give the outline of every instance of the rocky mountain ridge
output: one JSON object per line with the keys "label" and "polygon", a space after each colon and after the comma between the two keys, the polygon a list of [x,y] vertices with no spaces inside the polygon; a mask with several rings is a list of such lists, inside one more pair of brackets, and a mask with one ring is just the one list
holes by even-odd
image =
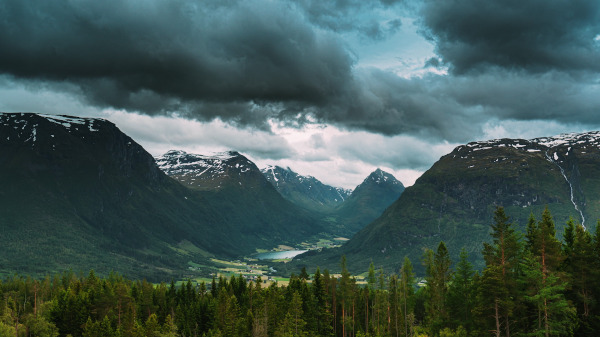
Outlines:
{"label": "rocky mountain ridge", "polygon": [[348,199],[336,209],[335,214],[338,223],[343,223],[345,228],[348,229],[350,236],[362,229],[382,214],[384,210],[399,198],[405,189],[403,184],[399,181],[391,174],[382,170],[377,168],[358,185]]}
{"label": "rocky mountain ridge", "polygon": [[235,151],[230,151],[209,155],[191,154],[184,151],[176,150],[171,150],[164,154],[155,158],[158,166],[163,171],[168,175],[197,189],[206,190],[221,189],[226,180],[229,184],[233,183],[244,184],[248,180],[243,178],[257,171],[255,164],[239,153]]}
{"label": "rocky mountain ridge", "polygon": [[300,206],[315,211],[327,212],[332,210],[341,205],[351,194],[352,190],[335,187],[324,184],[314,177],[301,175],[293,171],[289,168],[283,168],[279,166],[271,166],[261,169],[261,171],[266,179],[271,182],[283,197]]}

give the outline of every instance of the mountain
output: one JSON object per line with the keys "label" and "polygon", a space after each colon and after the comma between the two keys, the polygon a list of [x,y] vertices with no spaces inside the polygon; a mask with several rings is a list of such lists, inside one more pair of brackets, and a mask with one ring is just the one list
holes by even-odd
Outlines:
{"label": "mountain", "polygon": [[237,185],[254,188],[261,184],[267,185],[253,162],[237,152],[233,151],[219,153],[209,156],[194,154],[189,154],[183,151],[171,150],[161,156],[156,157],[157,164],[161,170],[190,188],[205,191],[212,191],[226,189],[233,185]]}
{"label": "mountain", "polygon": [[351,236],[382,214],[384,210],[398,198],[404,189],[404,185],[392,175],[379,169],[371,173],[354,191],[328,186],[313,177],[300,175],[289,168],[285,169],[278,166],[270,166],[260,170],[283,197],[297,205],[322,215],[330,230],[338,235]]}
{"label": "mountain", "polygon": [[544,208],[548,206],[554,217],[558,235],[562,234],[564,225],[570,216],[590,227],[600,215],[600,132],[590,132],[532,139],[502,139],[469,143],[455,148],[451,153],[444,156],[419,178],[414,185],[406,189],[397,201],[390,206],[381,216],[358,233],[340,249],[310,257],[302,256],[303,262],[335,267],[339,262],[340,255],[345,254],[355,270],[366,271],[371,260],[389,270],[398,270],[404,256],[408,256],[421,273],[420,261],[423,247],[435,248],[441,239],[445,241],[456,262],[461,247],[465,247],[478,267],[483,264],[480,254],[483,242],[489,240],[489,232],[496,206],[503,206],[507,214],[523,229],[531,212],[539,219]]}
{"label": "mountain", "polygon": [[214,254],[233,256],[240,252],[238,237],[227,232],[233,230],[219,213],[207,205],[207,200],[166,176],[157,166],[152,156],[108,120],[25,113],[2,113],[0,119],[0,228],[4,251],[0,256],[0,273],[17,272],[38,275],[70,269],[87,271],[91,268],[105,274],[113,270],[135,277],[162,279],[180,276],[188,261],[201,259]]}
{"label": "mountain", "polygon": [[288,168],[284,168],[277,166],[269,166],[260,170],[265,177],[277,190],[284,198],[295,204],[310,210],[320,212],[330,212],[341,205],[350,195],[353,191],[345,189],[334,187],[324,184],[317,179],[311,176],[304,176],[297,173]]}
{"label": "mountain", "polygon": [[377,168],[359,185],[354,190],[350,197],[336,210],[335,215],[338,223],[343,223],[345,228],[352,234],[356,233],[381,215],[385,209],[398,199],[405,189],[404,185],[392,175]]}
{"label": "mountain", "polygon": [[201,192],[211,207],[219,212],[245,239],[242,245],[253,249],[245,253],[254,252],[256,248],[272,248],[280,244],[292,245],[327,230],[319,219],[307,211],[284,199],[264,176],[254,163],[238,152],[231,151],[208,156],[188,153],[181,151],[170,151],[156,158],[159,167],[171,177],[190,189]]}

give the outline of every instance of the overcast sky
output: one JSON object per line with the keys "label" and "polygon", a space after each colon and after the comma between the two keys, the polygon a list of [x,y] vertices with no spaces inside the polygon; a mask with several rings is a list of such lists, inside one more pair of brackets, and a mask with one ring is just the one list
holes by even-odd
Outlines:
{"label": "overcast sky", "polygon": [[247,1],[225,0],[63,0],[3,0],[0,4],[0,111],[53,113],[108,118],[155,156],[174,148],[202,154],[233,149],[241,152],[262,167],[270,163],[289,167],[301,174],[312,175],[330,185],[353,188],[378,167],[392,173],[407,186],[457,144],[476,140],[505,137],[527,138],[600,129],[600,0],[335,0],[257,0]]}

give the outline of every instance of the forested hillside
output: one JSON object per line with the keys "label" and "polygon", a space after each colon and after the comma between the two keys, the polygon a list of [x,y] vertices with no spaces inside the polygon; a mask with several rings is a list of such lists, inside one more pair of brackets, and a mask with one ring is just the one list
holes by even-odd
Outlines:
{"label": "forested hillside", "polygon": [[[335,275],[317,269],[312,276],[304,272],[291,278],[289,285],[280,287],[275,284],[265,288],[260,278],[255,281],[247,281],[243,277],[217,278],[210,284],[152,284],[145,281],[133,281],[114,274],[100,279],[92,271],[86,277],[67,273],[39,280],[15,276],[0,282],[0,336],[344,336],[595,336],[600,326],[600,237],[598,230],[593,236],[580,225],[569,222],[560,243],[549,209],[545,210],[541,219],[530,218],[526,233],[517,232],[502,208],[497,208],[491,228],[491,241],[482,247],[486,263],[483,271],[475,271],[463,249],[458,261],[451,261],[449,249],[440,241],[436,250],[426,250],[420,262],[405,258],[399,271],[377,270],[372,264],[368,271],[365,284],[359,284],[347,269],[345,256],[341,261],[341,274]],[[424,279],[414,277],[413,263],[423,263],[426,271]]]}

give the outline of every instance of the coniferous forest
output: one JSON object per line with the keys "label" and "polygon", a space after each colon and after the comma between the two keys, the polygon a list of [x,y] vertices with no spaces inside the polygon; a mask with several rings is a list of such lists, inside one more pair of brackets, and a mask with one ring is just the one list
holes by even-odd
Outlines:
{"label": "coniferous forest", "polygon": [[588,229],[569,221],[559,241],[550,211],[546,209],[539,220],[531,216],[524,233],[519,232],[501,207],[497,208],[490,232],[492,238],[481,248],[486,267],[480,271],[474,270],[464,249],[458,261],[451,261],[448,248],[442,241],[435,250],[425,250],[421,262],[427,271],[422,280],[413,273],[413,262],[405,258],[401,269],[392,273],[370,266],[366,284],[359,284],[346,268],[346,258],[341,259],[341,274],[335,275],[318,268],[311,276],[304,270],[298,275],[292,275],[288,286],[264,286],[261,280],[247,281],[242,276],[213,279],[212,284],[195,286],[189,281],[180,285],[129,280],[117,274],[99,277],[92,271],[86,276],[66,273],[39,280],[18,276],[7,278],[0,283],[0,336],[275,336],[573,336],[595,336],[600,329],[600,236],[598,229],[593,236]]}

